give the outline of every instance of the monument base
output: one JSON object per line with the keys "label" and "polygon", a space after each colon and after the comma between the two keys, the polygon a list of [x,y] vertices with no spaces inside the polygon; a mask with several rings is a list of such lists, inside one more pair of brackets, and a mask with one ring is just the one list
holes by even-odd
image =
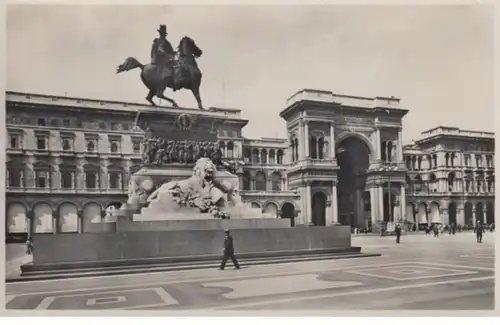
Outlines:
{"label": "monument base", "polygon": [[[113,233],[49,234],[33,234],[33,240],[35,247],[33,258],[33,265],[67,263],[128,260],[151,258],[168,258],[198,256],[220,255],[224,239],[224,232],[218,229],[208,230],[124,231]],[[351,234],[349,226],[322,227],[310,227],[267,228],[255,229],[233,229],[232,233],[237,254],[251,254],[256,255],[273,253],[279,255],[280,251],[311,251],[329,249],[342,249],[351,247]]]}

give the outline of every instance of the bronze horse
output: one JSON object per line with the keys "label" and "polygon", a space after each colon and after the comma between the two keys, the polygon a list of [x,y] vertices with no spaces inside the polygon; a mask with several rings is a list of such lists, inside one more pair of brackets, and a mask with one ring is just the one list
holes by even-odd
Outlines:
{"label": "bronze horse", "polygon": [[181,40],[178,47],[178,59],[171,61],[167,64],[149,64],[143,65],[138,60],[133,57],[128,57],[123,64],[119,65],[117,69],[117,73],[128,71],[137,68],[141,68],[141,78],[144,84],[150,90],[145,99],[154,106],[157,106],[152,100],[154,96],[169,101],[173,106],[178,107],[177,103],[172,99],[165,96],[164,92],[167,87],[175,91],[181,89],[187,89],[191,90],[197,101],[199,109],[203,109],[199,88],[201,83],[202,74],[197,64],[195,59],[200,57],[203,52],[190,37],[185,36]]}

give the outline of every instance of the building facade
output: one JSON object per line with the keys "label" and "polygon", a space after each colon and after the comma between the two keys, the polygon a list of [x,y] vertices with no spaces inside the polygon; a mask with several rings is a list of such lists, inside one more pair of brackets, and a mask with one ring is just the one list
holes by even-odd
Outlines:
{"label": "building facade", "polygon": [[[244,201],[277,217],[290,218],[293,224],[325,225],[346,224],[361,226],[404,219],[419,223],[469,223],[480,219],[488,222],[493,220],[494,181],[493,156],[494,135],[490,133],[466,131],[442,127],[424,132],[421,140],[402,148],[402,119],[408,111],[401,108],[398,98],[348,96],[313,90],[302,90],[291,97],[280,115],[286,121],[288,137],[284,139],[276,138],[249,139],[242,137],[242,125],[226,123],[217,128],[219,143],[226,159],[236,159],[245,161],[240,178],[240,192]],[[145,105],[129,103],[11,92],[6,92],[7,147],[6,152],[6,229],[8,234],[37,233],[73,233],[93,231],[92,224],[105,221],[106,211],[117,208],[127,200],[130,175],[140,168],[143,132],[134,125],[137,110]],[[240,110],[213,108],[217,112],[240,119]],[[113,231],[113,224],[98,229]]]}
{"label": "building facade", "polygon": [[[35,232],[40,233],[59,233],[96,231],[92,224],[103,222],[107,211],[118,208],[127,200],[130,175],[140,168],[143,132],[135,127],[134,122],[137,110],[145,106],[137,104],[21,93],[6,92],[6,122],[7,132],[6,161],[6,229],[8,234]],[[288,145],[282,140],[271,139],[251,140],[243,138],[241,134],[242,124],[226,123],[218,129],[219,144],[227,159],[243,159],[243,153],[258,150],[265,158],[254,162],[249,158],[240,179],[241,193],[244,201],[275,215],[292,218],[297,211],[296,204],[298,197],[295,193],[285,190],[285,177],[286,163],[283,159]],[[232,116],[241,121],[239,110],[225,109],[214,109],[225,115]],[[113,231],[113,223],[109,225],[101,229]]]}
{"label": "building facade", "polygon": [[470,131],[452,127],[441,126],[422,132],[422,138],[404,147],[404,157],[407,170],[406,180],[408,195],[406,217],[407,221],[423,224],[439,223],[448,224],[473,225],[478,221],[487,224],[493,224],[494,218],[495,177],[494,172],[494,134],[490,132]]}

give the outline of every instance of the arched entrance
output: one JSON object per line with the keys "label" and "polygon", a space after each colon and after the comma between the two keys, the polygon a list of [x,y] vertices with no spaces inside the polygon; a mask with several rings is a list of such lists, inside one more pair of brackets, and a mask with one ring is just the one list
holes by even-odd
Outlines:
{"label": "arched entrance", "polygon": [[452,202],[451,202],[448,207],[449,224],[452,224],[457,225],[457,207],[456,203]]}
{"label": "arched entrance", "polygon": [[414,203],[409,202],[406,206],[406,221],[407,221],[411,223],[416,223],[416,208]]}
{"label": "arched entrance", "polygon": [[270,202],[266,204],[264,208],[264,213],[268,214],[271,218],[272,217],[276,218],[278,214],[278,206],[274,203]]}
{"label": "arched entrance", "polygon": [[479,220],[483,225],[484,223],[484,219],[483,204],[480,202],[476,204],[476,209],[475,213],[476,217],[476,224]]}
{"label": "arched entrance", "polygon": [[317,226],[325,226],[326,224],[326,208],[327,196],[322,192],[317,192],[313,195],[312,200],[312,223]]}
{"label": "arched entrance", "polygon": [[67,233],[78,232],[78,220],[77,207],[73,203],[65,202],[60,205],[58,209],[58,232]]}
{"label": "arched entrance", "polygon": [[488,203],[487,204],[487,211],[486,220],[488,225],[495,223],[494,207],[494,203],[490,202]]}
{"label": "arched entrance", "polygon": [[417,216],[418,224],[421,225],[428,225],[427,206],[425,203],[420,203],[418,206],[418,212]]}
{"label": "arched entrance", "polygon": [[254,208],[262,209],[261,205],[259,203],[255,202],[251,202],[251,207]]}
{"label": "arched entrance", "polygon": [[10,234],[24,233],[28,233],[28,229],[27,210],[23,204],[19,203],[12,203],[8,205],[7,212],[7,233]]}
{"label": "arched entrance", "polygon": [[83,207],[82,218],[82,225],[83,227],[82,232],[96,232],[100,228],[95,225],[101,223],[102,219],[102,213],[101,209],[102,209],[100,205],[96,203],[88,203]]}
{"label": "arched entrance", "polygon": [[[368,168],[370,160],[370,149],[366,143],[355,135],[347,137],[339,142],[336,146],[337,150],[335,154],[340,169],[338,173],[337,198],[339,222],[345,225],[350,225],[365,226],[364,218],[365,214],[364,209],[363,194],[366,190],[366,172]],[[373,202],[370,202],[370,210],[374,206]]]}
{"label": "arched entrance", "polygon": [[467,225],[471,226],[474,224],[473,219],[473,206],[471,202],[466,202],[464,206],[464,219],[465,225]]}
{"label": "arched entrance", "polygon": [[53,220],[52,207],[47,203],[39,203],[34,206],[33,211],[33,233],[53,233]]}
{"label": "arched entrance", "polygon": [[430,205],[430,218],[431,224],[441,224],[442,222],[440,215],[439,206],[437,202],[431,202]]}
{"label": "arched entrance", "polygon": [[294,226],[295,224],[295,208],[293,204],[289,202],[285,202],[282,207],[281,210],[281,218],[289,218],[291,226]]}

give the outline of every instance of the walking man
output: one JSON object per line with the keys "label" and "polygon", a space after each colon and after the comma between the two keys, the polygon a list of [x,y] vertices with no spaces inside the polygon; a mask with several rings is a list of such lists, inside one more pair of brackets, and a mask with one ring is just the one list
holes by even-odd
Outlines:
{"label": "walking man", "polygon": [[476,233],[477,243],[482,243],[483,231],[484,231],[483,226],[480,221],[477,221]]}
{"label": "walking man", "polygon": [[231,259],[236,269],[240,269],[240,267],[235,256],[234,251],[234,246],[233,239],[230,233],[229,229],[224,229],[225,235],[223,253],[223,258],[219,269],[224,270],[226,262],[227,262],[229,258]]}
{"label": "walking man", "polygon": [[32,255],[33,251],[33,241],[31,237],[31,235],[26,242],[26,254],[28,255]]}
{"label": "walking man", "polygon": [[402,231],[401,227],[398,223],[395,228],[396,238],[396,243],[398,243],[399,245],[400,241],[401,231]]}

